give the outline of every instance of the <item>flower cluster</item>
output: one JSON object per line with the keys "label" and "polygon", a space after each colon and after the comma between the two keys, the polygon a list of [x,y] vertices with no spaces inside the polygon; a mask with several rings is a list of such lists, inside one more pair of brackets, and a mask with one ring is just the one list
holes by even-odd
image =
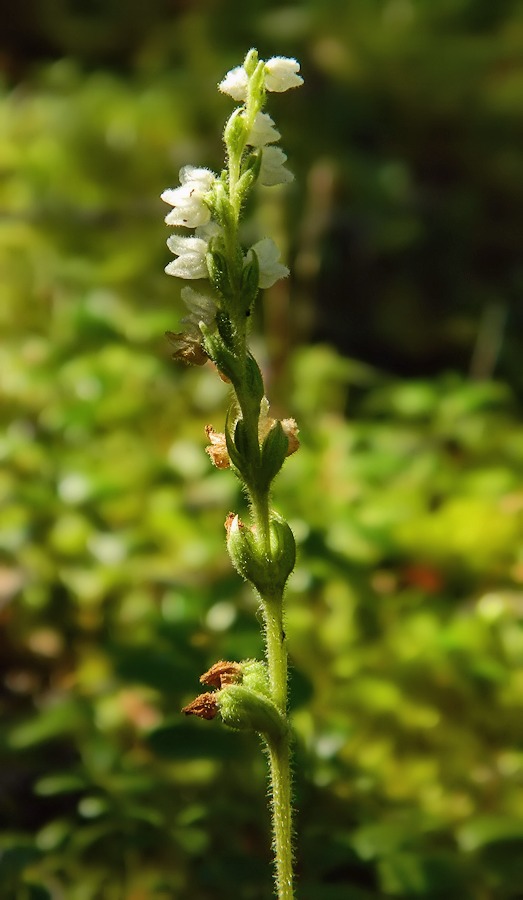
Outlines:
{"label": "flower cluster", "polygon": [[287,156],[276,144],[281,137],[271,116],[262,110],[267,91],[282,92],[300,85],[304,80],[298,75],[299,65],[294,59],[274,57],[265,62],[258,61],[256,51],[250,51],[243,65],[231,70],[218,86],[221,91],[242,104],[232,112],[224,131],[229,168],[219,176],[209,169],[187,165],[180,170],[178,187],[166,189],[160,197],[172,208],[165,218],[166,224],[181,229],[190,229],[192,233],[174,232],[166,242],[175,258],[165,267],[168,274],[188,280],[210,282],[203,291],[182,292],[182,298],[189,308],[188,327],[185,333],[170,334],[177,358],[189,363],[203,364],[209,356],[202,338],[201,323],[212,329],[216,312],[235,302],[234,294],[241,290],[250,270],[254,270],[256,283],[250,286],[250,306],[258,290],[269,288],[290,272],[280,260],[280,253],[272,239],[265,237],[247,248],[240,247],[239,267],[235,272],[229,264],[225,273],[221,264],[232,235],[236,236],[242,206],[256,182],[268,186],[289,183],[294,177],[285,165]]}

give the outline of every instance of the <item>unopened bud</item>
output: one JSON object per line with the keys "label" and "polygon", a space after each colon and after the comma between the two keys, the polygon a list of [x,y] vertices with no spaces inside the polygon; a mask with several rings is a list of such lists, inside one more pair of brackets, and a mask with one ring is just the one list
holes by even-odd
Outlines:
{"label": "unopened bud", "polygon": [[296,545],[293,533],[288,524],[279,516],[273,515],[270,525],[270,536],[272,560],[272,564],[275,571],[275,580],[281,585],[282,590],[289,576],[294,568],[296,560]]}
{"label": "unopened bud", "polygon": [[270,563],[264,556],[257,546],[255,536],[250,528],[244,525],[236,514],[231,521],[228,516],[227,548],[232,562],[239,574],[252,583],[262,595],[270,580]]}
{"label": "unopened bud", "polygon": [[273,702],[267,697],[243,685],[233,684],[224,688],[219,692],[218,699],[220,713],[224,724],[235,730],[256,732],[262,734],[269,740],[278,741],[286,732],[287,727],[284,719]]}

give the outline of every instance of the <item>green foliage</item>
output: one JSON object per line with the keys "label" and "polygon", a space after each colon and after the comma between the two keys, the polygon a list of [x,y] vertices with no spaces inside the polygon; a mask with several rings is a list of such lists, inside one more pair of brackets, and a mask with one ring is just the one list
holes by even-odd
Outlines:
{"label": "green foliage", "polygon": [[[336,240],[321,249],[324,277],[344,304],[335,325],[365,328],[344,294],[378,297],[371,311],[379,332],[417,358],[443,340],[460,353],[471,345],[477,301],[505,303],[517,282],[514,241],[521,159],[499,142],[520,115],[520,34],[516,4],[343,4],[320,1],[286,7],[268,4],[262,17],[248,21],[244,4],[228,3],[229,25],[213,24],[212,39],[189,14],[179,37],[185,68],[122,79],[99,71],[85,76],[70,62],[58,62],[0,99],[0,268],[1,376],[0,499],[1,693],[0,881],[4,900],[179,898],[210,900],[270,898],[263,770],[250,737],[183,720],[177,711],[194,693],[194,675],[216,660],[259,656],[259,631],[251,599],[224,556],[223,510],[241,505],[235,477],[213,470],[203,451],[205,423],[222,420],[228,390],[207,367],[194,372],[171,364],[160,335],[180,321],[175,282],[162,274],[162,202],[154,199],[195,151],[206,165],[218,156],[203,137],[216,110],[215,87],[191,82],[191,53],[222,74],[224,46],[252,42],[251,24],[274,53],[274,36],[316,76],[315,94],[293,113],[293,158],[307,166],[330,150],[364,242],[341,280]],[[302,446],[278,475],[278,503],[298,537],[298,568],[289,582],[287,631],[291,653],[300,896],[305,900],[396,897],[516,900],[521,895],[523,590],[522,521],[523,432],[519,410],[507,385],[450,375],[400,382],[317,345],[294,354],[285,406],[299,421]],[[515,327],[504,350],[505,371],[520,379]],[[415,203],[422,187],[430,210]],[[450,168],[428,177],[442,159]]]}

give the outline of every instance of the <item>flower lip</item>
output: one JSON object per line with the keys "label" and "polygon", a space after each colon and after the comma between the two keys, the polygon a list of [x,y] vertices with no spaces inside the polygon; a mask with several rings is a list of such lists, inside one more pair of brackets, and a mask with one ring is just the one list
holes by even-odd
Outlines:
{"label": "flower lip", "polygon": [[286,155],[280,147],[266,146],[262,150],[260,173],[259,177],[262,185],[270,186],[292,182],[294,178],[293,173],[283,165],[287,159]]}
{"label": "flower lip", "polygon": [[167,274],[187,279],[199,279],[208,278],[208,272],[206,258],[208,243],[203,239],[196,237],[185,237],[177,235],[171,235],[166,242],[172,253],[176,254],[178,258],[170,262],[165,268]]}
{"label": "flower lip", "polygon": [[242,101],[246,99],[248,87],[248,78],[247,73],[243,66],[238,66],[227,72],[223,80],[219,83],[218,87],[220,91],[227,94],[237,101]]}
{"label": "flower lip", "polygon": [[165,217],[165,224],[192,228],[205,225],[211,220],[211,212],[205,201],[205,196],[211,189],[216,179],[215,174],[211,170],[186,165],[179,170],[180,186],[176,188],[170,188],[163,191],[160,198],[174,208]]}
{"label": "flower lip", "polygon": [[250,133],[247,140],[247,144],[254,147],[261,147],[279,140],[281,136],[274,126],[274,121],[270,115],[259,111],[256,116]]}
{"label": "flower lip", "polygon": [[280,252],[274,241],[270,238],[263,238],[251,247],[246,256],[246,261],[248,261],[250,253],[255,253],[258,260],[259,268],[259,288],[265,289],[273,286],[276,281],[289,275],[289,270],[286,266],[279,262]]}
{"label": "flower lip", "polygon": [[278,57],[273,57],[265,63],[265,85],[267,90],[273,92],[283,92],[303,84],[303,78],[297,74],[300,70],[300,65],[294,58]]}

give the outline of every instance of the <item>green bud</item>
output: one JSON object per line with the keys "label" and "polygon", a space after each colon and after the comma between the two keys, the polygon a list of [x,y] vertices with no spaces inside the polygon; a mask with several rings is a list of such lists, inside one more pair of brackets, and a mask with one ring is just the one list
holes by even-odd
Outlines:
{"label": "green bud", "polygon": [[251,48],[246,55],[243,66],[248,76],[251,77],[255,70],[258,64],[258,52],[255,48]]}
{"label": "green bud", "polygon": [[271,574],[272,568],[270,562],[259,549],[254,535],[250,528],[245,526],[236,515],[229,524],[227,539],[227,547],[232,563],[240,575],[250,582],[263,595],[271,584]]}
{"label": "green bud", "polygon": [[239,156],[243,151],[248,135],[247,127],[243,113],[243,109],[239,108],[234,111],[226,124],[224,132],[224,140],[230,157],[234,158]]}
{"label": "green bud", "polygon": [[287,728],[285,720],[275,705],[267,696],[240,684],[232,684],[223,688],[217,693],[216,697],[222,719],[225,725],[235,730],[260,733],[268,739],[276,742],[285,735]]}
{"label": "green bud", "polygon": [[268,673],[266,664],[262,661],[250,659],[242,661],[241,665],[241,670],[242,682],[244,686],[265,696],[270,697],[270,689]]}
{"label": "green bud", "polygon": [[281,422],[277,420],[268,433],[263,443],[261,450],[261,463],[257,474],[259,487],[267,488],[278,473],[282,467],[288,451],[289,441],[282,427]]}
{"label": "green bud", "polygon": [[233,291],[226,258],[222,253],[211,248],[206,255],[207,269],[208,267],[210,281],[215,290],[224,298],[229,298],[233,295]]}
{"label": "green bud", "polygon": [[211,193],[211,198],[208,205],[219,223],[226,229],[234,229],[235,225],[235,220],[234,211],[231,204],[225,184],[221,180],[216,181]]}
{"label": "green bud", "polygon": [[228,523],[227,548],[232,562],[237,571],[256,588],[264,599],[281,597],[287,580],[294,567],[296,558],[296,547],[293,534],[289,526],[281,517],[273,515],[270,525],[271,558],[266,557],[256,541],[256,537],[252,530],[243,524],[238,516],[231,517]]}
{"label": "green bud", "polygon": [[247,197],[258,179],[261,166],[262,157],[262,153],[254,151],[246,154],[242,167],[242,173],[238,181],[236,188],[237,195],[242,205],[245,203]]}
{"label": "green bud", "polygon": [[273,514],[270,525],[270,537],[273,575],[274,581],[280,585],[282,590],[289,576],[294,568],[296,560],[296,545],[293,533],[286,521],[281,517]]}
{"label": "green bud", "polygon": [[265,97],[265,63],[261,60],[253,70],[253,71],[249,79],[249,95],[254,108],[258,110],[262,108]]}

